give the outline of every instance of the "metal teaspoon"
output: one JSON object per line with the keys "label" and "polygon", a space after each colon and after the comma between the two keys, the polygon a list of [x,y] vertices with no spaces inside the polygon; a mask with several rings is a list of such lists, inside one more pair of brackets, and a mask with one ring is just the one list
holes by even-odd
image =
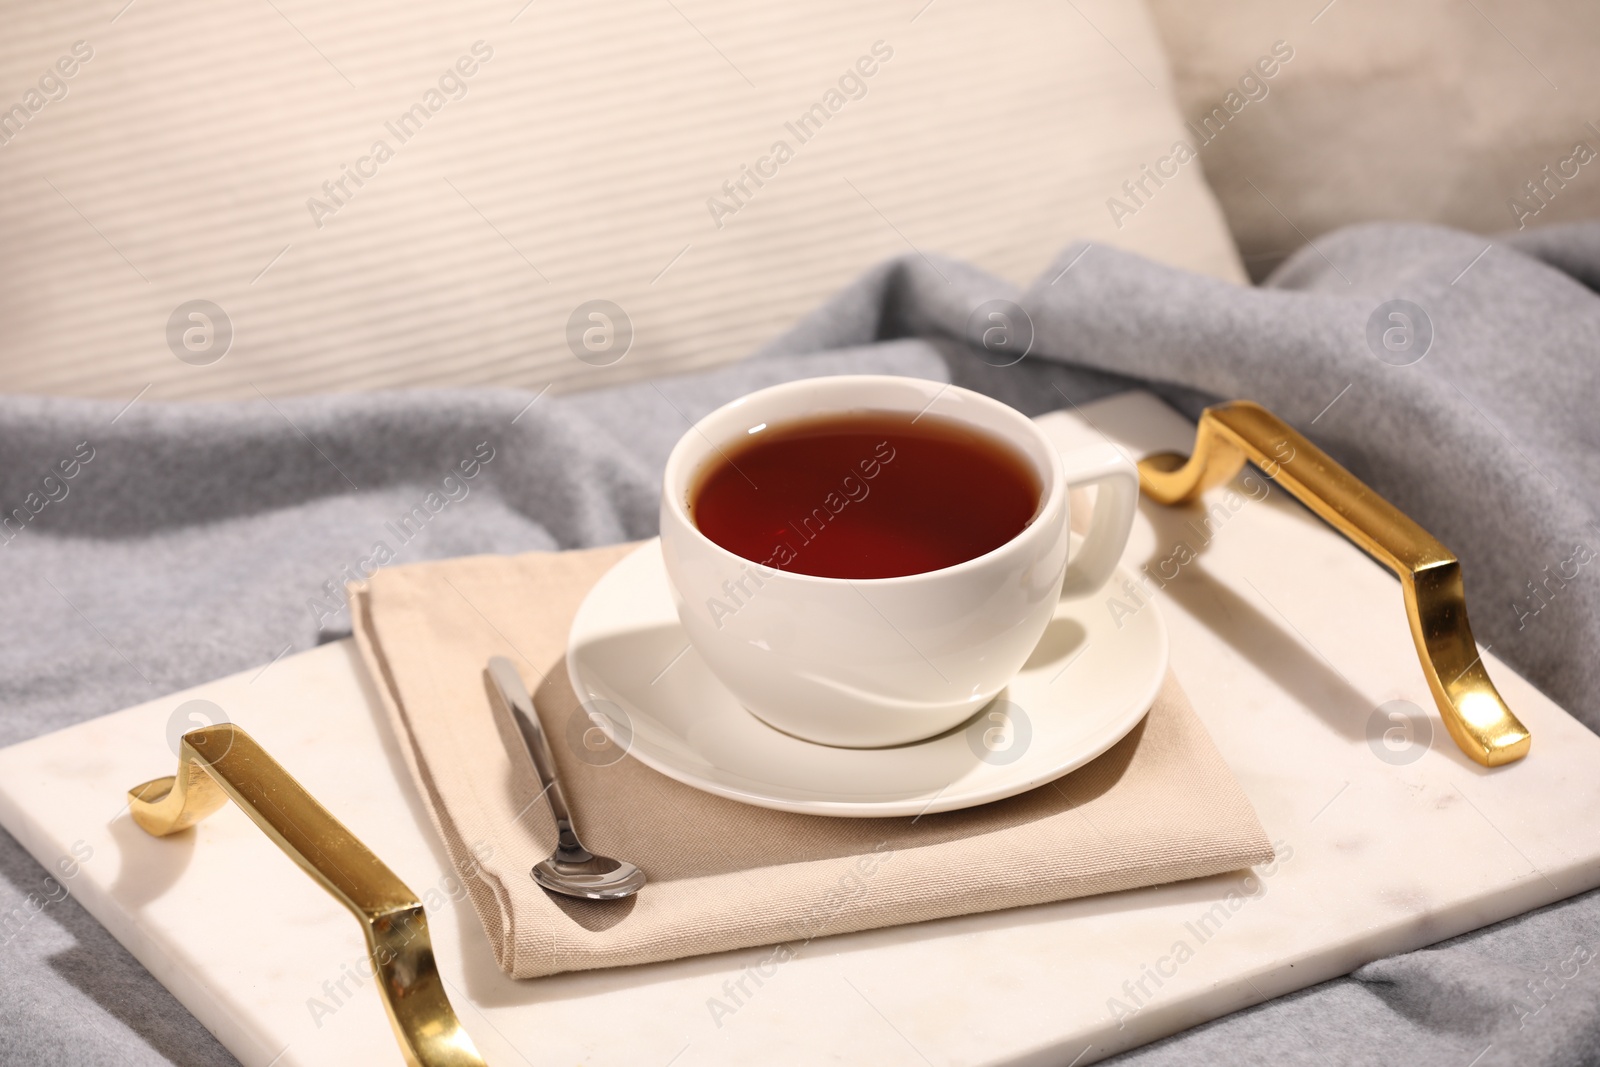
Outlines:
{"label": "metal teaspoon", "polygon": [[590,853],[583,846],[575,830],[566,799],[555,772],[555,765],[530,694],[513,664],[506,657],[491,657],[486,672],[500,698],[512,714],[549,804],[558,832],[558,845],[550,857],[533,866],[531,873],[534,880],[547,890],[569,896],[597,900],[623,899],[635,893],[646,883],[645,873],[632,863]]}

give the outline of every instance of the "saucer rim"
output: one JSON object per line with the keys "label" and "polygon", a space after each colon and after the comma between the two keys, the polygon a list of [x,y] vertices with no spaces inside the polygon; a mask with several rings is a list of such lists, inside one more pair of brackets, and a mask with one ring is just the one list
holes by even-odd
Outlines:
{"label": "saucer rim", "polygon": [[[1159,669],[1153,670],[1138,700],[1128,700],[1129,710],[1092,735],[1090,740],[1070,756],[1017,779],[1003,779],[988,786],[946,796],[943,788],[929,797],[924,794],[878,801],[823,799],[828,794],[819,791],[818,799],[800,799],[743,789],[721,780],[707,778],[683,765],[641,748],[636,727],[624,758],[634,758],[648,768],[700,791],[752,806],[798,814],[846,818],[876,818],[913,817],[960,810],[1013,797],[1054,781],[1092,762],[1127,736],[1148,714],[1170,670],[1170,636],[1158,604],[1148,600],[1140,614],[1151,614]],[[576,656],[580,644],[572,637],[593,596],[612,575],[642,553],[661,553],[659,536],[645,541],[611,565],[583,598],[569,627],[565,661],[569,682],[575,694],[581,700],[612,700],[612,696],[588,683]],[[1119,579],[1133,576],[1120,562],[1103,588],[1111,588]],[[943,731],[931,737],[899,747],[913,749],[942,739],[950,731]],[[744,709],[762,727],[783,735],[768,723]],[[1081,542],[1081,535],[1072,535],[1074,549]],[[785,733],[799,744],[813,744]],[[751,781],[743,775],[733,775],[741,781]]]}

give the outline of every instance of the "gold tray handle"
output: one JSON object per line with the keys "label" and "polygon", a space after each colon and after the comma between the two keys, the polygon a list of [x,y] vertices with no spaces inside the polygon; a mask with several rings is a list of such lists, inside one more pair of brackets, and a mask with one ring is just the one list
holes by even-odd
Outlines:
{"label": "gold tray handle", "polygon": [[1138,463],[1142,490],[1165,506],[1193,501],[1208,489],[1230,481],[1248,460],[1346,537],[1398,575],[1418,656],[1445,726],[1459,747],[1476,762],[1491,767],[1516,761],[1529,753],[1530,734],[1506,705],[1487,674],[1468,623],[1459,560],[1434,537],[1273,414],[1254,402],[1240,400],[1215,405],[1202,412],[1192,456],[1169,453],[1152,455]]}
{"label": "gold tray handle", "polygon": [[127,792],[133,821],[154,836],[166,836],[191,827],[232,799],[267,836],[362,922],[375,979],[398,1042],[409,1067],[484,1067],[485,1062],[454,1012],[435,964],[425,913],[415,893],[324,808],[243,729],[225,723],[190,731],[182,737],[178,775],[146,782]]}

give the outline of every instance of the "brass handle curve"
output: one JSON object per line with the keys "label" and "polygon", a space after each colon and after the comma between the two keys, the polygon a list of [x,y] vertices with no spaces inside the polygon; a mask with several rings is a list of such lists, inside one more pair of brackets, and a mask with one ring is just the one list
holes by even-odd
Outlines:
{"label": "brass handle curve", "polygon": [[1254,402],[1239,400],[1211,406],[1201,414],[1192,456],[1161,452],[1139,462],[1141,487],[1151,499],[1168,506],[1195,500],[1206,490],[1230,481],[1248,460],[1323,519],[1399,577],[1416,650],[1444,724],[1457,745],[1473,760],[1488,767],[1520,760],[1530,749],[1531,735],[1505,703],[1487,674],[1468,622],[1459,560],[1432,535],[1269,411]]}
{"label": "brass handle curve", "polygon": [[417,895],[320,804],[242,728],[224,723],[191,731],[182,737],[178,775],[145,782],[127,792],[132,818],[144,831],[163,837],[195,825],[231,798],[266,835],[361,921],[376,982],[395,1035],[409,1067],[484,1067],[485,1062],[451,1007],[435,962],[425,914]]}

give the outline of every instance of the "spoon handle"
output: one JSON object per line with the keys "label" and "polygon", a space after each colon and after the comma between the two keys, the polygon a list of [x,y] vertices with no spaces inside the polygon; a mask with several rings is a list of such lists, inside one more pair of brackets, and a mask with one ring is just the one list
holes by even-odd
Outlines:
{"label": "spoon handle", "polygon": [[506,657],[496,656],[489,660],[487,672],[498,694],[512,714],[533,764],[556,824],[560,849],[584,851],[573,826],[571,815],[561,786],[556,775],[554,761],[530,694],[515,666]]}

